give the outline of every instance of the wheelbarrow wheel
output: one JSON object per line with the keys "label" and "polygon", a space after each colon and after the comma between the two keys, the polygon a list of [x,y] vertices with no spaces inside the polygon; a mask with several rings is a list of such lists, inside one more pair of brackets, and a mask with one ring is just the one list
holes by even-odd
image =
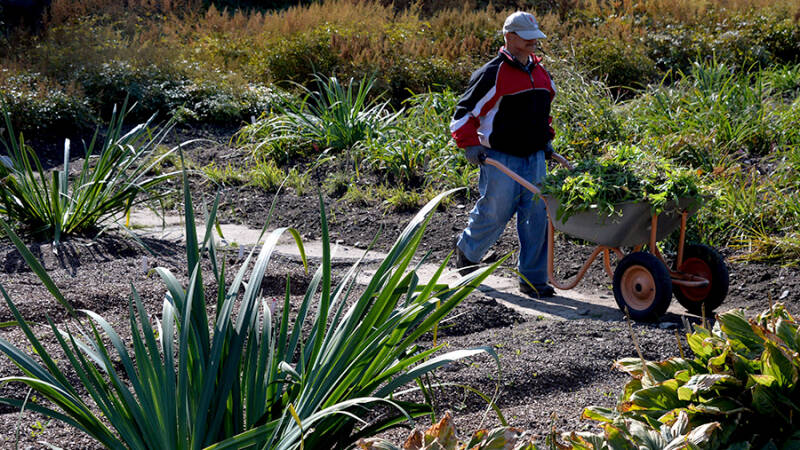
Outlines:
{"label": "wheelbarrow wheel", "polygon": [[709,315],[722,304],[727,294],[729,286],[729,273],[723,257],[712,247],[699,244],[690,244],[684,250],[684,255],[682,263],[676,270],[685,273],[698,276],[709,280],[709,285],[704,287],[688,287],[676,285],[674,291],[675,296],[681,305],[692,314],[701,315],[703,311],[703,305],[705,305],[705,314]]}
{"label": "wheelbarrow wheel", "polygon": [[613,280],[613,291],[617,304],[622,311],[628,310],[631,318],[638,321],[652,321],[657,319],[665,313],[669,306],[672,295],[672,283],[668,269],[656,256],[645,252],[635,252],[624,257],[616,267]]}

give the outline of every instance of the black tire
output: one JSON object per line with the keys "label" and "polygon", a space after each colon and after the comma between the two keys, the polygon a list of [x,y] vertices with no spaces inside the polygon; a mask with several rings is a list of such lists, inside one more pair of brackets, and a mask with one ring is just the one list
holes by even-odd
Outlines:
{"label": "black tire", "polygon": [[687,273],[709,279],[711,285],[701,288],[693,288],[676,285],[674,289],[674,295],[681,305],[689,312],[696,315],[702,315],[704,304],[706,316],[710,316],[714,310],[722,304],[728,292],[729,284],[729,272],[723,257],[712,247],[699,244],[690,244],[685,247],[682,265],[674,270]]}
{"label": "black tire", "polygon": [[668,309],[672,296],[672,281],[667,267],[655,256],[646,252],[635,252],[624,257],[617,266],[614,273],[613,284],[614,296],[619,308],[624,312],[627,308],[631,318],[637,321],[654,321],[661,317]]}

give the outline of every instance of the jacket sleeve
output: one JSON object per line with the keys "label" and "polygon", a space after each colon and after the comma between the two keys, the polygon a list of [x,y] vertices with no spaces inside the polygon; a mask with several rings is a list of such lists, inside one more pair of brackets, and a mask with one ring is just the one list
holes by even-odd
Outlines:
{"label": "jacket sleeve", "polygon": [[493,99],[496,89],[496,69],[484,66],[472,75],[467,89],[460,99],[456,106],[454,115],[450,125],[450,131],[458,146],[462,148],[481,144],[477,132],[480,125],[479,119],[481,112]]}

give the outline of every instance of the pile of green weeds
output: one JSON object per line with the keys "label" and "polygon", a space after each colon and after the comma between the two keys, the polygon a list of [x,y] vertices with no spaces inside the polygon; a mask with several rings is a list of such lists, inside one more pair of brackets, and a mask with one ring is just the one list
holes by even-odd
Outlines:
{"label": "pile of green weeds", "polygon": [[620,204],[630,202],[644,202],[649,203],[653,214],[662,213],[669,202],[681,199],[690,199],[700,203],[704,198],[696,171],[679,167],[665,159],[634,145],[621,145],[608,148],[602,157],[579,161],[572,169],[560,168],[553,171],[545,179],[542,186],[543,195],[556,197],[561,203],[556,213],[556,219],[565,221],[575,214],[595,209],[600,215],[621,215]]}

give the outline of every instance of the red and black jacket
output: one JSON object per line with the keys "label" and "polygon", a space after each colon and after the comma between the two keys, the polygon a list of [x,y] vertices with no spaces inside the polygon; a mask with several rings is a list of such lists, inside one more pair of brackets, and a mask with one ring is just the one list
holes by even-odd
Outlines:
{"label": "red and black jacket", "polygon": [[545,148],[554,135],[550,113],[551,103],[556,91],[549,74],[540,64],[541,59],[532,54],[528,65],[522,64],[503,48],[495,58],[473,73],[466,91],[458,102],[450,126],[450,130],[458,146],[462,148],[479,144],[511,155],[525,157]]}

